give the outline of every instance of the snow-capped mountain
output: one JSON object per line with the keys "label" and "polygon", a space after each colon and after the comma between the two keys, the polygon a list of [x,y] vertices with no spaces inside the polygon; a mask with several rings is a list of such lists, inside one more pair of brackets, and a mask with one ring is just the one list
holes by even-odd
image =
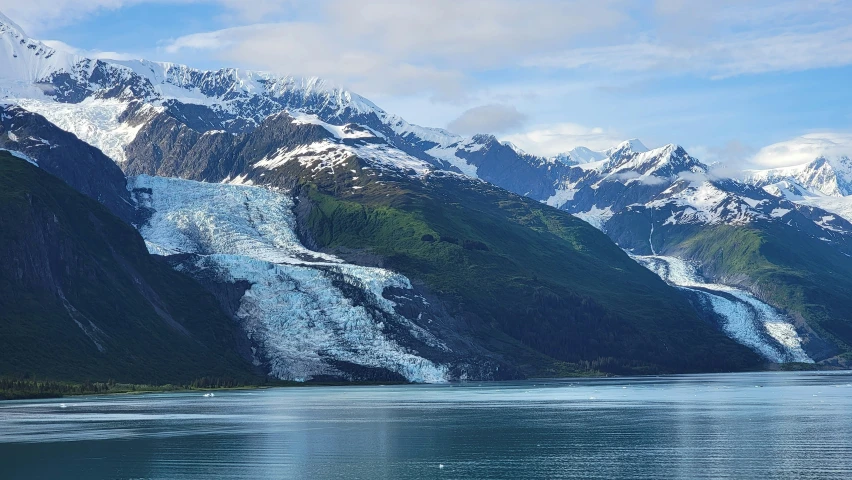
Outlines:
{"label": "snow-capped mountain", "polygon": [[[783,296],[775,297],[770,292],[778,287],[760,280],[754,271],[740,271],[741,244],[723,256],[731,232],[770,232],[776,248],[804,250],[806,256],[827,247],[836,262],[848,263],[852,250],[852,227],[849,204],[823,206],[809,193],[806,199],[774,195],[772,188],[809,191],[793,179],[763,188],[742,181],[716,177],[709,167],[675,144],[649,150],[637,140],[630,140],[593,156],[586,155],[584,162],[547,162],[527,157],[505,163],[525,175],[505,179],[482,175],[484,179],[572,213],[604,231],[618,244],[673,285],[692,291],[699,306],[718,315],[717,321],[729,334],[770,358],[804,359],[811,353],[819,360],[834,354],[825,345],[825,335],[800,322],[793,337],[803,336],[789,345],[775,335],[780,327],[789,333],[796,321]],[[684,277],[665,274],[670,270],[656,267],[674,264],[697,265],[706,275],[688,275],[691,281],[683,284]],[[792,350],[779,354],[798,341],[810,353],[803,355]],[[800,288],[797,279],[791,279],[791,288]],[[752,244],[758,248],[766,239]],[[710,290],[722,291],[722,298]],[[747,248],[748,255],[759,254]]]}
{"label": "snow-capped mountain", "polygon": [[56,50],[28,37],[21,29],[5,17],[0,17],[1,70],[13,72],[0,78],[0,98],[46,116],[49,120],[109,154],[118,162],[125,160],[124,148],[131,143],[144,125],[157,116],[169,116],[200,132],[221,130],[232,133],[244,133],[253,130],[268,116],[285,110],[313,115],[334,125],[357,123],[374,130],[391,144],[405,152],[440,166],[475,176],[477,171],[454,153],[458,150],[472,152],[482,147],[475,142],[440,129],[419,127],[387,112],[360,96],[316,78],[301,78],[235,69],[204,71],[181,65],[144,61],[109,61],[88,59]]}
{"label": "snow-capped mountain", "polygon": [[[650,149],[634,138],[601,152],[579,147],[550,159],[531,155],[490,135],[459,136],[441,129],[416,126],[387,112],[361,96],[322,81],[234,69],[203,71],[180,65],[145,61],[111,61],[87,59],[57,51],[29,38],[5,17],[0,18],[0,53],[14,75],[0,77],[0,99],[39,114],[107,154],[128,174],[145,183],[154,175],[223,184],[223,189],[259,186],[285,193],[307,182],[323,182],[336,195],[355,196],[371,182],[406,182],[419,188],[436,188],[447,180],[455,186],[484,181],[576,215],[608,234],[618,245],[636,255],[679,257],[681,261],[706,261],[685,251],[685,240],[704,227],[775,228],[802,241],[829,245],[839,252],[851,252],[852,224],[817,207],[792,202],[746,183],[713,177],[709,168],[676,144]],[[268,284],[270,291],[281,288],[259,271],[241,271],[239,263],[269,262],[266,268],[281,271],[277,278],[294,277],[279,263],[256,257],[234,260],[235,252],[219,251],[204,242],[169,250],[152,239],[151,221],[160,222],[163,208],[153,207],[152,217],[137,222],[155,251],[191,256],[195,260],[175,264],[192,272],[217,271],[217,278]],[[748,276],[723,278],[723,269],[706,264],[707,284],[733,284],[759,297],[761,293]],[[334,362],[351,362],[351,351],[299,371],[320,376],[335,369]],[[818,331],[800,326],[805,352],[812,353]],[[245,321],[263,329],[276,314],[270,310]],[[451,361],[428,357],[433,373],[454,368]],[[157,184],[162,199],[164,189],[196,189],[196,184]],[[405,376],[403,362],[392,361],[382,367]],[[770,358],[804,358],[794,354],[767,355],[767,348],[750,346]],[[192,256],[200,254],[209,255],[203,263]],[[363,366],[378,362],[358,357]],[[301,379],[295,369],[284,376]],[[143,193],[157,189],[142,184]]]}
{"label": "snow-capped mountain", "polygon": [[[620,245],[638,253],[654,253],[652,230],[672,225],[744,225],[762,222],[774,222],[848,249],[852,229],[846,220],[825,215],[773,193],[772,188],[782,188],[782,184],[766,186],[716,177],[704,163],[688,154],[685,148],[672,144],[650,150],[636,139],[623,142],[592,157],[587,156],[591,161],[556,165],[526,159],[526,166],[537,171],[536,181],[554,181],[554,193],[546,197],[535,193],[540,184],[515,185],[489,180],[511,190],[524,193],[548,204],[571,212],[612,235]],[[784,187],[794,191],[797,185],[789,181]]]}
{"label": "snow-capped mountain", "polygon": [[759,187],[774,196],[800,205],[814,208],[821,213],[821,224],[839,218],[852,222],[852,160],[845,156],[830,158],[821,156],[805,164],[789,167],[761,170],[751,170],[744,172],[743,182]]}
{"label": "snow-capped mountain", "polygon": [[648,148],[637,139],[631,139],[607,150],[595,151],[583,146],[576,147],[567,152],[556,155],[553,159],[567,165],[587,164],[588,163],[598,162],[612,157],[618,149],[622,148],[633,152],[640,153],[647,152]]}
{"label": "snow-capped mountain", "polygon": [[745,172],[743,181],[761,187],[777,193],[784,193],[786,197],[792,200],[804,196],[831,196],[835,197],[852,195],[852,160],[846,156],[834,158],[820,157],[805,164],[789,167],[761,170],[750,170]]}
{"label": "snow-capped mountain", "polygon": [[588,163],[603,160],[608,156],[603,152],[594,151],[588,148],[580,146],[573,149],[566,153],[557,155],[557,158],[562,159],[571,159],[563,163],[573,164]]}

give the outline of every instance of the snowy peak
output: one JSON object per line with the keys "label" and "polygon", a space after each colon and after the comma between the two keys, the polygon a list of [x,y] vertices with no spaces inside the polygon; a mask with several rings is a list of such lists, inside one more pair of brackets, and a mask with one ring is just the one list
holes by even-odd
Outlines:
{"label": "snowy peak", "polygon": [[214,105],[231,109],[233,113],[237,113],[241,106],[227,104],[254,97],[265,97],[279,99],[286,99],[288,104],[315,104],[314,110],[332,109],[339,112],[347,108],[351,109],[354,113],[383,113],[381,109],[365,98],[336,86],[322,79],[315,77],[305,78],[231,68],[207,71],[195,69],[184,65],[164,62],[154,62],[146,60],[114,62],[129,68],[138,75],[146,79],[153,85],[159,96],[165,99],[173,99],[192,104]]}
{"label": "snowy peak", "polygon": [[390,116],[367,99],[316,77],[304,78],[231,68],[209,71],[195,69],[184,65],[139,60],[125,61],[91,59],[56,50],[28,37],[16,24],[4,16],[0,17],[0,98],[47,101],[51,99],[65,103],[78,104],[91,98],[118,99],[127,102],[136,100],[156,106],[174,106],[176,102],[193,109],[192,118],[204,117],[195,126],[206,124],[235,133],[244,133],[254,128],[267,116],[283,110],[297,110],[319,115],[327,121],[335,118],[337,124],[347,123],[352,117],[373,115],[383,120]]}
{"label": "snowy peak", "polygon": [[[852,195],[852,161],[848,157],[828,158],[823,156],[805,164],[796,166],[762,170],[751,170],[746,172],[743,180],[758,187],[768,187],[773,185],[782,187],[786,184],[797,185],[809,191],[794,193],[799,196],[833,196],[838,197]],[[780,192],[779,188],[773,191]]]}
{"label": "snowy peak", "polygon": [[586,147],[580,146],[569,151],[567,155],[576,163],[589,163],[603,160],[607,158],[607,155],[603,152],[594,151]]}
{"label": "snowy peak", "polygon": [[585,164],[604,161],[604,160],[629,156],[634,154],[647,152],[648,148],[637,139],[632,139],[623,142],[609,149],[602,151],[596,151],[583,146],[579,146],[572,149],[567,152],[558,154],[550,159],[567,165],[572,165]]}
{"label": "snowy peak", "polygon": [[70,73],[71,67],[78,59],[67,53],[57,51],[35,40],[30,39],[19,26],[0,13],[0,67],[3,83],[12,82],[22,82],[33,83],[41,81],[51,74],[59,70],[64,70]]}
{"label": "snowy peak", "polygon": [[22,28],[0,11],[0,36],[7,32],[11,32],[15,33],[19,36],[26,37],[26,35]]}
{"label": "snowy peak", "polygon": [[500,142],[505,146],[510,148],[517,154],[523,156],[528,154],[523,150],[519,147],[513,143],[509,141],[502,141],[504,142]]}
{"label": "snowy peak", "polygon": [[624,156],[629,156],[635,154],[644,153],[649,151],[649,149],[637,139],[631,139],[621,143],[614,147],[607,150],[602,153],[607,157],[613,159],[618,159]]}
{"label": "snowy peak", "polygon": [[624,142],[613,154],[610,165],[611,173],[623,174],[628,172],[640,175],[651,175],[664,178],[673,178],[683,173],[707,173],[707,167],[697,159],[691,156],[680,146],[673,144],[669,144],[659,148],[642,152],[633,152],[633,146]]}

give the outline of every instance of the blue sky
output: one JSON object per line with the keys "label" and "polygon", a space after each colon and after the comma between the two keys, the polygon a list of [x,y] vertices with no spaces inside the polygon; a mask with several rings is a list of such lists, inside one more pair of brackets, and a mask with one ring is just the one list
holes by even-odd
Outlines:
{"label": "blue sky", "polygon": [[786,1],[782,0],[653,0],[641,1],[469,0],[397,1],[289,0],[0,0],[0,9],[37,38],[93,55],[143,58],[184,63],[205,69],[232,66],[327,78],[357,92],[414,123],[450,128],[460,133],[487,132],[509,140],[534,153],[550,155],[582,144],[600,150],[626,138],[638,137],[650,147],[677,142],[705,161],[724,161],[744,165],[786,165],[820,153],[852,154],[852,2],[841,0]]}

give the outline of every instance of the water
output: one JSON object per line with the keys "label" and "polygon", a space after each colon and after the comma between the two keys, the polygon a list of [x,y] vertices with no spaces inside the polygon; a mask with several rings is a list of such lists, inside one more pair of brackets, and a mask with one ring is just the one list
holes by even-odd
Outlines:
{"label": "water", "polygon": [[220,392],[209,398],[197,393],[106,396],[27,401],[0,402],[0,478],[179,479],[193,478],[296,479],[653,478],[852,478],[852,372],[812,373],[736,374],[423,386],[329,387]]}

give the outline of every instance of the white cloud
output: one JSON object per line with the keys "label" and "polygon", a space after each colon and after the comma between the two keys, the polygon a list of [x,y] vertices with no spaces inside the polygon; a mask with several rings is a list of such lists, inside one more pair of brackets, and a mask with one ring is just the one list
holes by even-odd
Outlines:
{"label": "white cloud", "polygon": [[347,86],[363,94],[378,92],[396,94],[407,94],[426,91],[436,96],[459,96],[464,79],[460,72],[423,65],[407,63],[402,59],[395,60],[377,50],[363,49],[346,49],[352,42],[336,36],[328,37],[316,24],[293,22],[287,24],[267,24],[239,27],[181,37],[169,43],[164,49],[174,55],[188,50],[197,55],[207,49],[219,60],[252,68],[302,76],[319,76]]}
{"label": "white cloud", "polygon": [[578,146],[584,146],[596,151],[604,150],[621,142],[623,138],[616,135],[599,127],[589,127],[574,123],[561,123],[553,125],[541,126],[523,133],[508,135],[502,138],[513,143],[525,151],[542,156],[553,156],[557,154],[566,152]]}
{"label": "white cloud", "polygon": [[312,2],[301,2],[297,0],[211,0],[221,4],[239,16],[243,20],[254,22],[258,22],[281,14],[285,14],[294,10],[299,10],[299,7]]}
{"label": "white cloud", "polygon": [[616,39],[604,44],[592,42],[582,48],[568,49],[558,52],[543,52],[526,60],[525,66],[558,69],[588,68],[608,72],[640,72],[663,74],[687,72],[713,78],[781,71],[795,71],[852,64],[852,29],[848,21],[852,12],[852,2],[833,0],[789,1],[767,0],[718,0],[704,2],[687,0],[656,0],[647,29],[630,31],[626,39]]}
{"label": "white cloud", "polygon": [[756,154],[756,149],[737,140],[732,140],[721,146],[692,146],[687,149],[691,155],[708,165],[713,164],[724,164],[731,168],[741,167],[751,159]]}
{"label": "white cloud", "polygon": [[798,165],[809,162],[820,156],[834,157],[839,156],[852,156],[852,132],[823,132],[807,134],[793,139],[766,146],[760,149],[750,161],[761,168],[771,168]]}
{"label": "white cloud", "polygon": [[689,72],[716,78],[724,78],[738,75],[782,71],[796,71],[852,64],[852,27],[846,26],[827,31],[800,33],[786,33],[770,36],[756,37],[751,34],[738,35],[718,41],[697,45],[666,44],[648,41],[616,45],[569,50],[560,54],[539,56],[528,60],[523,64],[528,67],[571,69],[586,67],[599,70],[621,72],[641,72],[656,71],[664,74]]}
{"label": "white cloud", "polygon": [[653,175],[642,175],[634,171],[627,171],[629,172],[618,173],[610,176],[605,179],[605,181],[616,181],[622,183],[627,183],[632,180],[635,180],[644,185],[659,185],[667,182],[666,179]]}
{"label": "white cloud", "polygon": [[[603,0],[592,3],[576,0],[533,0],[526,2],[510,0],[437,0],[426,2],[414,0],[363,0],[356,7],[344,0],[317,1],[313,10],[301,9],[296,19],[237,27],[185,36],[170,41],[164,48],[169,54],[192,52],[197,55],[211,55],[219,60],[282,73],[325,77],[365,93],[422,93],[445,99],[460,99],[471,82],[471,72],[517,65],[522,59],[542,50],[560,49],[577,36],[617,26],[629,19],[622,10],[623,0]],[[253,3],[222,0],[235,9],[254,8]]]}
{"label": "white cloud", "polygon": [[217,19],[234,27],[188,35],[162,43],[166,55],[183,61],[194,57],[207,64],[218,62],[297,75],[322,76],[366,94],[419,94],[456,101],[470,94],[479,74],[502,69],[544,68],[570,71],[582,67],[608,72],[634,72],[664,74],[688,72],[716,78],[775,71],[789,71],[852,64],[852,29],[846,20],[852,12],[852,3],[835,0],[789,1],[767,0],[720,0],[712,2],[661,0],[639,5],[627,0],[525,0],[363,0],[355,4],[345,0],[67,0],[0,0],[0,9],[27,28],[43,29],[73,22],[98,12],[141,4],[203,3],[226,8],[231,14]]}
{"label": "white cloud", "polygon": [[249,32],[262,29],[259,27],[243,27],[213,32],[200,33],[183,36],[175,40],[171,40],[165,47],[166,53],[177,53],[183,50],[219,50],[233,45],[234,41],[233,39],[242,36],[248,36]]}
{"label": "white cloud", "polygon": [[140,58],[140,56],[132,54],[126,53],[106,51],[80,49],[58,40],[45,40],[41,42],[52,48],[89,58],[101,59],[124,60],[131,60]]}
{"label": "white cloud", "polygon": [[255,22],[260,21],[272,15],[284,14],[312,3],[296,0],[25,0],[0,0],[0,11],[14,20],[31,34],[38,34],[50,29],[71,24],[92,15],[111,10],[142,4],[162,5],[175,4],[218,4],[230,10],[241,20]]}
{"label": "white cloud", "polygon": [[[114,10],[124,7],[142,3],[150,3],[151,0],[0,0],[0,11],[20,25],[28,34],[37,35],[46,30],[60,26],[71,24],[93,14],[106,10]],[[166,0],[175,3],[187,3],[195,0]]]}
{"label": "white cloud", "polygon": [[491,104],[474,107],[467,110],[447,125],[447,129],[459,134],[466,135],[481,133],[497,134],[519,129],[526,121],[526,115],[518,111],[516,107],[498,104]]}

